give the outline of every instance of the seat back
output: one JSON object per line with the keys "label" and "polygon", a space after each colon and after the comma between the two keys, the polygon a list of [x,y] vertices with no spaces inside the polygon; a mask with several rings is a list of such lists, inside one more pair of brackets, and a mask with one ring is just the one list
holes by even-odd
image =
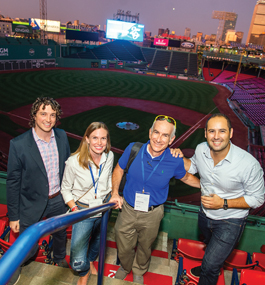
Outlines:
{"label": "seat back", "polygon": [[177,250],[177,256],[182,256],[191,259],[195,260],[202,261],[205,252],[205,248],[206,246],[203,242],[191,240],[189,239],[180,238],[178,239]]}
{"label": "seat back", "polygon": [[248,264],[248,253],[244,251],[236,249],[234,249],[230,255],[226,260],[223,267],[225,270],[229,270],[232,271],[234,267],[239,273],[242,269],[249,268],[253,267],[252,268],[257,264],[255,263]]}
{"label": "seat back", "polygon": [[261,253],[253,252],[252,259],[253,264],[254,262],[258,262],[258,266],[255,267],[255,270],[261,271],[265,271],[265,254]]}
{"label": "seat back", "polygon": [[244,269],[241,271],[241,275],[239,284],[241,285],[246,284],[244,285],[261,284],[259,285],[264,284],[265,276],[265,272],[253,270],[248,269]]}

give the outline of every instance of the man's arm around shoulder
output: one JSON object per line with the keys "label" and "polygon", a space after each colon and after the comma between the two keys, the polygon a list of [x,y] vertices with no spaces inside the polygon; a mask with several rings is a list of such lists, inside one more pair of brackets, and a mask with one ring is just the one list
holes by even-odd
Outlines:
{"label": "man's arm around shoulder", "polygon": [[195,176],[187,172],[186,173],[184,177],[180,179],[181,181],[188,185],[196,188],[200,188],[200,180]]}

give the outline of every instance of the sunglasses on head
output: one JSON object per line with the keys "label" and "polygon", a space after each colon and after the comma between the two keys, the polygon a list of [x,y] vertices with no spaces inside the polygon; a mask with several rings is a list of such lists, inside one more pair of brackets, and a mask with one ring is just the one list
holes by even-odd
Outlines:
{"label": "sunglasses on head", "polygon": [[155,118],[154,122],[157,121],[161,121],[165,120],[170,123],[174,125],[176,129],[176,123],[175,119],[169,116],[163,115],[159,115]]}

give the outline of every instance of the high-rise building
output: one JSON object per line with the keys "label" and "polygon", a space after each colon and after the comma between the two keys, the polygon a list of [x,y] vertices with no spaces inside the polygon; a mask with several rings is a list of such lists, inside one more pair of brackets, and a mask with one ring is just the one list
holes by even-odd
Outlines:
{"label": "high-rise building", "polygon": [[244,37],[244,32],[239,31],[237,32],[236,33],[237,38],[236,41],[238,43],[242,43],[243,35]]}
{"label": "high-rise building", "polygon": [[162,36],[162,35],[165,31],[165,29],[161,28],[159,28],[158,32],[158,36]]}
{"label": "high-rise building", "polygon": [[185,29],[184,36],[186,37],[190,37],[191,35],[191,29],[186,27]]}
{"label": "high-rise building", "polygon": [[201,32],[197,32],[196,39],[198,41],[202,41],[203,33]]}
{"label": "high-rise building", "polygon": [[216,41],[220,42],[224,42],[226,37],[227,30],[235,30],[235,28],[237,20],[237,16],[238,16],[236,13],[220,11],[213,11],[212,17],[213,19],[217,19],[219,20],[219,24],[216,37]]}
{"label": "high-rise building", "polygon": [[237,37],[236,35],[236,31],[234,30],[227,30],[226,35],[225,42],[227,43],[232,42],[236,42]]}
{"label": "high-rise building", "polygon": [[259,40],[258,41],[259,35],[261,35],[264,31],[265,33],[265,0],[258,0],[254,8],[254,10],[250,26],[246,42],[248,45],[248,43],[257,44]]}

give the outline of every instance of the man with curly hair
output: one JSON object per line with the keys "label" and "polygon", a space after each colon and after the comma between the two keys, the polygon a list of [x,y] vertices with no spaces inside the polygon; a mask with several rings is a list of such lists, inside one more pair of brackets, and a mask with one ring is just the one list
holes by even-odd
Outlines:
{"label": "man with curly hair", "polygon": [[[16,233],[22,233],[30,226],[45,217],[49,218],[66,212],[66,208],[60,190],[65,163],[70,154],[70,150],[68,140],[65,132],[59,128],[54,128],[62,113],[60,104],[53,99],[48,97],[43,97],[36,100],[33,104],[31,110],[31,119],[29,123],[31,129],[23,134],[11,140],[8,160],[7,179],[6,187],[7,191],[7,204],[11,230]],[[66,229],[53,233],[53,258],[52,263],[63,267],[68,267],[65,257],[66,253]],[[15,273],[12,280],[7,284],[15,284],[20,275],[21,267]],[[39,248],[37,244],[34,249],[29,253],[28,259],[34,256]]]}

